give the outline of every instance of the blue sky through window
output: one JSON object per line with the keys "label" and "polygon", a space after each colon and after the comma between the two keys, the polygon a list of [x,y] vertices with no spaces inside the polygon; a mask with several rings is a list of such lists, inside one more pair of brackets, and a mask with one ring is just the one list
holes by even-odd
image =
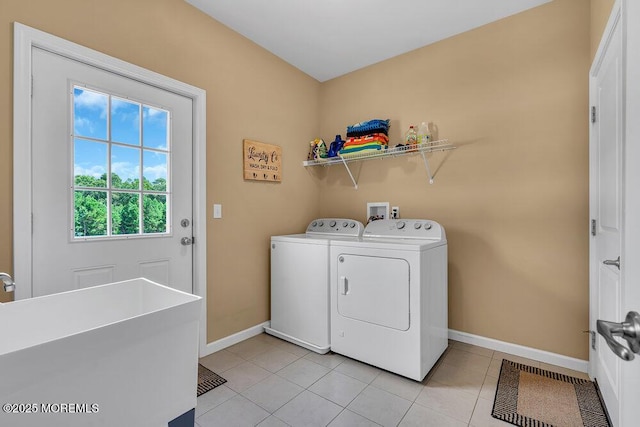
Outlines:
{"label": "blue sky through window", "polygon": [[161,178],[167,179],[167,155],[155,151],[143,150],[143,162],[145,166],[144,169],[143,174],[146,179],[153,183],[156,179]]}
{"label": "blue sky through window", "polygon": [[139,149],[114,145],[113,144],[111,154],[112,161],[111,164],[111,170],[112,174],[117,174],[123,182],[128,180],[133,181],[140,178],[140,153]]}
{"label": "blue sky through window", "polygon": [[113,97],[111,103],[111,140],[117,142],[135,145],[140,145],[140,104],[131,102]]}
{"label": "blue sky through window", "polygon": [[74,88],[74,134],[77,136],[82,136],[106,140],[107,138],[107,114],[108,96],[92,91]]}
{"label": "blue sky through window", "polygon": [[143,110],[143,145],[146,147],[167,150],[168,122],[168,112],[150,107],[144,105]]}
{"label": "blue sky through window", "polygon": [[106,172],[107,166],[107,144],[103,143],[76,138],[74,141],[74,176],[87,175],[95,178],[99,178]]}
{"label": "blue sky through window", "polygon": [[[111,141],[139,147],[141,143],[140,126],[140,114],[142,109],[142,138],[144,147],[168,151],[168,127],[169,115],[167,111],[116,97],[111,97],[111,107],[109,112],[109,96],[92,90],[74,87],[74,132],[75,136],[74,161],[74,176],[87,175],[98,178],[108,170],[107,160],[108,124],[110,118],[111,124]],[[140,149],[113,144],[111,148],[111,172],[118,174],[122,181],[140,179]],[[167,179],[168,157],[166,153],[160,153],[143,149],[143,176],[152,182],[159,178]],[[83,137],[101,140],[106,143],[84,140],[76,137]]]}

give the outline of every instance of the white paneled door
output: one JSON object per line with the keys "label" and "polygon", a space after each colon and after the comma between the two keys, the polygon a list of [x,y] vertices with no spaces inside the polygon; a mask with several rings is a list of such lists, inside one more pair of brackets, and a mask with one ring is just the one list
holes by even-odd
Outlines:
{"label": "white paneled door", "polygon": [[[621,253],[622,213],[622,101],[622,33],[618,25],[612,35],[600,68],[595,76],[594,104],[596,120],[593,124],[593,139],[594,149],[592,187],[595,194],[592,231],[593,246],[592,275],[594,289],[592,301],[595,319],[620,319],[624,317],[620,303],[621,285],[620,267],[608,261],[617,260]],[[595,359],[594,372],[614,422],[618,420],[618,413],[622,360],[610,350],[602,336],[597,336],[597,345],[593,355]]]}
{"label": "white paneled door", "polygon": [[39,296],[138,277],[143,277],[191,293],[193,264],[192,199],[192,154],[193,110],[192,99],[34,47],[32,54],[33,86],[32,103],[32,296]]}
{"label": "white paneled door", "polygon": [[637,425],[636,409],[640,387],[640,353],[640,325],[640,317],[635,321],[633,312],[640,312],[640,198],[638,188],[640,181],[640,127],[637,119],[640,108],[640,61],[637,54],[640,43],[640,6],[638,2],[621,0],[616,3],[590,73],[591,128],[590,133],[590,204],[591,222],[590,261],[590,329],[594,335],[590,352],[590,375],[596,379],[614,426],[629,427]]}

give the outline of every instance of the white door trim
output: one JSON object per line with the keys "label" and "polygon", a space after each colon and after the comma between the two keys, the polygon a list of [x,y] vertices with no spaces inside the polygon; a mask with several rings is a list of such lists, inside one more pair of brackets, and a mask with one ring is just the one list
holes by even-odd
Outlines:
{"label": "white door trim", "polygon": [[206,91],[49,34],[22,24],[14,22],[14,69],[13,176],[13,250],[14,266],[13,271],[16,284],[15,299],[31,298],[32,294],[32,256],[31,229],[32,196],[31,169],[31,79],[32,71],[31,54],[34,46],[101,69],[169,91],[193,99],[193,129],[193,233],[196,243],[193,247],[193,279],[194,293],[203,298],[201,317],[199,347],[201,356],[206,353],[206,282],[206,244],[207,240],[206,225]]}
{"label": "white door trim", "polygon": [[[637,282],[640,277],[640,265],[637,261],[640,255],[640,193],[637,186],[640,181],[640,169],[637,164],[640,157],[640,124],[636,118],[640,113],[640,58],[637,53],[640,48],[640,2],[633,0],[616,0],[590,71],[590,98],[594,93],[593,77],[602,65],[605,49],[610,42],[614,26],[620,26],[622,30],[622,78],[623,82],[622,105],[622,139],[623,143],[622,164],[623,177],[621,185],[623,194],[622,211],[621,262],[621,277],[623,284],[620,306],[621,313],[640,310],[640,287]],[[636,359],[630,362],[621,362],[623,379],[619,387],[619,427],[637,426],[637,397],[640,384],[640,355],[636,355]],[[591,310],[590,317],[590,328],[595,331],[594,304],[596,296],[590,283]],[[590,282],[594,280],[594,264],[599,261],[593,258],[593,241],[590,250]],[[591,182],[590,197],[590,217],[594,219],[593,186]],[[590,353],[589,373],[593,376],[595,359],[593,349]],[[594,157],[593,135],[590,135],[590,156]],[[590,175],[593,176],[593,165],[590,163]],[[604,319],[618,322],[625,320],[621,319]]]}
{"label": "white door trim", "polygon": [[[597,171],[597,165],[594,160],[597,158],[597,148],[595,141],[597,137],[594,133],[595,129],[591,122],[591,103],[589,111],[589,156],[590,160],[589,165],[589,217],[590,221],[588,225],[590,234],[589,245],[589,264],[590,276],[589,297],[590,327],[591,331],[596,331],[595,323],[597,319],[594,317],[597,310],[598,297],[594,284],[597,279],[599,262],[596,257],[596,250],[595,241],[591,233],[591,220],[598,218],[597,205],[596,206],[597,194],[597,183],[593,181]],[[591,102],[595,99],[597,91],[596,82],[596,76],[602,66],[605,55],[606,49],[610,45],[615,27],[620,24],[621,16],[622,11],[620,1],[616,1],[612,8],[611,13],[589,73],[589,98]],[[593,378],[595,375],[595,361],[594,350],[590,342],[590,352],[588,373]],[[625,145],[623,135],[623,151]],[[624,116],[624,112],[620,113]],[[624,187],[624,179],[622,184]]]}

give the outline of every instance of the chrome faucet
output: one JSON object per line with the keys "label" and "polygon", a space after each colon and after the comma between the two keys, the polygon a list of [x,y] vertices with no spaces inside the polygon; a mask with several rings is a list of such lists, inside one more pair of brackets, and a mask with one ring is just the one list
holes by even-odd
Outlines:
{"label": "chrome faucet", "polygon": [[3,283],[5,292],[11,292],[15,291],[15,284],[12,278],[9,274],[1,272],[0,273],[0,279]]}

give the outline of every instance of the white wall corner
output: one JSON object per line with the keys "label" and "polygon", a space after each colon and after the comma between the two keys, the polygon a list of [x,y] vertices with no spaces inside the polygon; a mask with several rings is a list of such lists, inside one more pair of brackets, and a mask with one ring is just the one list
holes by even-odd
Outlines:
{"label": "white wall corner", "polygon": [[200,354],[200,358],[205,356],[226,348],[250,338],[259,335],[264,332],[264,328],[269,326],[271,322],[267,321],[226,337],[207,344],[204,354]]}

